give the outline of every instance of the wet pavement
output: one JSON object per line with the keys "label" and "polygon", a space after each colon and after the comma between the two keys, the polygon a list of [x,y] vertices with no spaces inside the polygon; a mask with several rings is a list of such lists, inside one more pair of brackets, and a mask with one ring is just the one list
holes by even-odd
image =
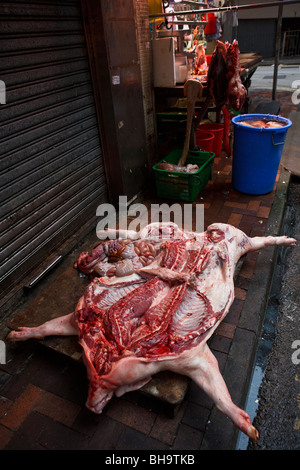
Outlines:
{"label": "wet pavement", "polygon": [[[274,278],[272,294],[269,308],[273,310],[274,338],[264,376],[257,398],[258,404],[254,422],[260,433],[260,438],[258,442],[249,444],[249,450],[300,450],[300,336],[300,301],[299,297],[300,285],[300,244],[287,250],[281,251]],[[293,178],[290,184],[284,227],[286,232],[300,241],[300,178]],[[266,339],[268,332],[263,335]]]}
{"label": "wet pavement", "polygon": [[[293,93],[296,88],[299,88],[300,68],[299,64],[287,63],[285,64],[280,64],[278,68],[277,84],[279,91],[291,92]],[[272,90],[273,84],[274,65],[267,65],[258,67],[252,79],[252,91],[256,89],[261,90],[263,89],[268,90]]]}
{"label": "wet pavement", "polygon": [[[101,415],[95,415],[85,408],[88,385],[85,368],[80,362],[54,351],[40,342],[29,341],[22,343],[6,343],[6,364],[0,365],[0,449],[48,449],[123,450],[132,451],[136,450],[195,451],[203,449],[235,449],[238,433],[230,421],[216,410],[212,403],[198,387],[190,382],[187,394],[173,417],[167,415],[164,403],[137,392],[131,392],[110,402]],[[235,299],[228,315],[215,332],[209,344],[217,359],[233,400],[238,406],[243,407],[245,403],[258,341],[264,318],[267,297],[270,289],[273,270],[277,252],[274,247],[268,247],[260,252],[247,254],[239,266],[235,281]],[[217,222],[231,223],[250,236],[276,235],[280,234],[290,176],[288,172],[280,170],[274,190],[265,196],[253,196],[242,194],[234,190],[231,185],[231,160],[222,155],[215,159],[214,176],[192,205],[204,204],[204,226]],[[67,255],[61,265],[21,304],[7,312],[0,324],[0,337],[5,340],[9,322],[38,296],[40,301],[44,289],[48,289],[58,276],[68,272],[85,243],[89,244],[95,236],[94,232]],[[289,112],[298,110],[291,101],[291,92],[284,91],[278,93],[277,99],[282,102],[280,115],[288,117]],[[254,89],[250,113],[259,97],[260,101],[270,100],[269,91]],[[158,202],[154,193],[150,191],[145,203]],[[59,313],[68,314],[68,310]]]}

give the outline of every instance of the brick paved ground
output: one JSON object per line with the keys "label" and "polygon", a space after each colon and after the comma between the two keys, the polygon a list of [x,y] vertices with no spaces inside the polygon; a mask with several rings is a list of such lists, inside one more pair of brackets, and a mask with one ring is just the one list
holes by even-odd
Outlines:
{"label": "brick paved ground", "polygon": [[[211,422],[215,419],[212,403],[201,390],[191,383],[186,397],[175,416],[171,419],[167,414],[163,404],[142,395],[138,392],[131,392],[120,398],[114,399],[108,404],[102,415],[95,415],[84,407],[88,384],[84,366],[47,349],[32,341],[7,345],[7,365],[0,365],[0,449],[83,449],[132,450],[136,449],[153,450],[195,450],[208,447],[214,448],[214,442],[206,443],[210,435],[207,431]],[[215,161],[215,177],[200,195],[195,203],[203,203],[205,208],[205,226],[213,222],[228,222],[243,230],[250,236],[263,235],[274,199],[275,192],[259,197],[240,194],[231,188],[231,160],[222,155]],[[219,361],[220,369],[224,370],[237,331],[237,327],[256,265],[257,253],[248,253],[244,260],[236,280],[235,299],[228,315],[210,341],[210,346]],[[281,115],[286,116],[293,110],[289,94],[278,93],[278,100],[282,101]],[[269,100],[269,93],[255,91],[254,107],[258,94],[261,100]],[[220,437],[223,431],[220,427]],[[2,329],[5,334],[5,325]]]}

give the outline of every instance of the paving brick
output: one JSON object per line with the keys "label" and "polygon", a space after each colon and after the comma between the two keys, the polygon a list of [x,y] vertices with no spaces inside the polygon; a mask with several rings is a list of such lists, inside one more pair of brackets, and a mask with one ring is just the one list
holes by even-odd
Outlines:
{"label": "paving brick", "polygon": [[117,450],[126,450],[130,451],[139,450],[169,450],[171,447],[155,439],[140,432],[135,429],[129,428],[125,428],[125,429],[121,436],[118,440],[117,445]]}
{"label": "paving brick", "polygon": [[0,450],[3,450],[9,442],[13,436],[14,435],[13,431],[12,431],[1,425],[0,426]]}
{"label": "paving brick", "polygon": [[1,396],[0,399],[0,418],[5,415],[12,404],[12,401],[6,398]]}
{"label": "paving brick", "polygon": [[251,237],[260,236],[264,236],[265,230],[265,224],[257,224],[256,226],[251,229],[250,235]]}
{"label": "paving brick", "polygon": [[231,165],[228,165],[224,166],[224,167],[222,171],[223,174],[227,175],[231,174],[232,167]]}
{"label": "paving brick", "polygon": [[247,208],[247,204],[245,203],[238,202],[234,201],[225,201],[224,204],[224,206],[226,206],[234,208],[246,209]]}
{"label": "paving brick", "polygon": [[181,405],[179,410],[174,418],[167,418],[165,413],[160,413],[157,417],[153,426],[150,433],[150,436],[166,444],[172,445],[173,442],[176,436],[177,430],[185,410],[186,402],[183,402]]}
{"label": "paving brick", "polygon": [[249,290],[248,289],[250,282],[250,278],[248,278],[244,276],[240,275],[240,272],[235,281],[235,286],[245,290]]}
{"label": "paving brick", "polygon": [[156,415],[150,411],[136,405],[124,399],[119,398],[113,401],[108,409],[106,414],[110,417],[145,434],[149,433],[155,421]]}
{"label": "paving brick", "polygon": [[228,224],[230,224],[236,227],[239,227],[240,222],[242,218],[242,214],[235,213],[231,213],[230,217],[228,219]]}
{"label": "paving brick", "polygon": [[251,231],[254,225],[255,227],[259,222],[258,223],[258,219],[256,216],[244,215],[243,216],[240,223],[239,228],[243,231],[249,236],[251,235]]}
{"label": "paving brick", "polygon": [[212,353],[213,353],[217,360],[220,372],[222,373],[226,364],[227,358],[228,358],[228,354],[224,354],[223,352],[217,351],[212,349]]}
{"label": "paving brick", "polygon": [[182,423],[179,427],[177,436],[174,442],[172,449],[175,450],[181,450],[186,451],[199,450],[200,448],[203,437],[203,433],[196,429]]}
{"label": "paving brick", "polygon": [[261,206],[257,212],[257,217],[262,218],[268,218],[271,208],[269,207]]}
{"label": "paving brick", "polygon": [[15,430],[19,427],[30,412],[34,407],[38,401],[42,396],[44,392],[43,390],[31,384],[29,384],[23,392],[10,407],[5,415],[1,418],[0,423],[10,429]]}
{"label": "paving brick", "polygon": [[210,410],[194,403],[189,403],[186,407],[182,421],[182,423],[199,430],[203,432],[205,429],[208,417],[210,413]]}
{"label": "paving brick", "polygon": [[[0,392],[8,398],[15,400],[20,394],[29,382],[30,383],[44,390],[48,390],[48,388],[56,390],[55,383],[57,382],[59,374],[65,369],[64,359],[62,357],[40,346],[31,356],[21,374],[15,374]],[[46,363],[48,367],[44,367]]]}
{"label": "paving brick", "polygon": [[[61,355],[44,347],[40,347],[39,357],[34,356],[34,360],[30,366],[28,373],[32,373],[32,382],[37,386],[47,391],[58,395],[66,399],[70,398],[74,401],[78,400],[82,402],[86,397],[88,384],[86,376],[86,370],[82,364],[82,367],[68,358]],[[43,367],[46,362],[47,364],[47,368]]]}
{"label": "paving brick", "polygon": [[89,436],[92,437],[95,433],[97,431],[98,427],[101,428],[101,421],[105,418],[105,414],[103,413],[99,415],[94,413],[89,410],[84,406],[83,406],[80,411],[72,425],[72,429],[76,430],[76,431]]}
{"label": "paving brick", "polygon": [[235,298],[242,300],[245,300],[246,298],[247,292],[246,290],[239,287],[235,287],[234,290]]}
{"label": "paving brick", "polygon": [[213,405],[213,401],[208,396],[198,385],[193,382],[190,382],[187,397],[188,402],[191,402],[202,406],[210,410],[211,409]]}
{"label": "paving brick", "polygon": [[214,199],[210,207],[210,212],[216,216],[217,216],[219,212],[223,207],[223,201],[219,199],[215,198],[217,199]]}
{"label": "paving brick", "polygon": [[252,200],[248,202],[247,208],[248,210],[255,211],[257,212],[260,207],[261,202],[258,200]]}
{"label": "paving brick", "polygon": [[4,371],[0,370],[0,391],[4,385],[5,387],[5,385],[10,379],[11,377],[12,376]]}
{"label": "paving brick", "polygon": [[217,217],[215,218],[214,222],[227,223],[230,216],[231,216],[232,212],[232,208],[230,207],[222,207],[222,208],[219,212]]}
{"label": "paving brick", "polygon": [[44,449],[53,450],[86,450],[88,443],[88,437],[73,430],[41,414],[36,411],[32,411],[27,417],[5,448],[8,450],[40,450]]}
{"label": "paving brick", "polygon": [[39,401],[36,406],[35,409],[41,413],[67,426],[71,426],[76,418],[81,408],[80,406],[64,399],[60,397],[49,392],[44,392],[44,393]]}
{"label": "paving brick", "polygon": [[245,206],[248,206],[249,202],[252,198],[252,196],[233,190],[231,190],[230,194],[230,198],[233,200],[235,200],[240,203],[243,204],[245,204]]}
{"label": "paving brick", "polygon": [[7,372],[12,375],[13,374],[17,374],[22,372],[26,368],[32,354],[36,348],[36,344],[29,342],[16,343],[12,342],[6,341],[6,365],[1,365],[0,369]]}
{"label": "paving brick", "polygon": [[218,351],[228,354],[230,348],[231,342],[231,338],[226,338],[226,337],[215,334],[215,336],[214,334],[210,343],[210,347],[215,350]]}
{"label": "paving brick", "polygon": [[33,411],[26,418],[20,426],[18,430],[13,433],[13,435],[8,443],[5,448],[5,450],[43,450],[46,448],[40,444],[39,439],[40,436],[44,427],[47,423],[44,416],[38,413]]}
{"label": "paving brick", "polygon": [[255,270],[256,260],[252,260],[248,257],[247,256],[238,275],[248,279],[251,279]]}
{"label": "paving brick", "polygon": [[226,323],[230,323],[236,325],[238,324],[238,321],[240,317],[244,303],[244,301],[240,299],[236,298],[235,298],[225,319],[226,321]]}
{"label": "paving brick", "polygon": [[39,438],[39,444],[46,449],[51,450],[86,450],[88,445],[89,439],[88,437],[69,428],[60,423],[49,418],[44,415],[43,426]]}
{"label": "paving brick", "polygon": [[231,339],[234,337],[235,330],[236,326],[228,323],[222,322],[217,328],[215,333],[228,338]]}
{"label": "paving brick", "polygon": [[123,433],[126,428],[126,426],[119,422],[104,415],[102,415],[99,421],[97,426],[94,430],[94,433],[87,446],[88,450],[108,450],[115,449],[118,441],[121,437]]}
{"label": "paving brick", "polygon": [[21,394],[28,384],[29,382],[33,383],[31,382],[32,376],[29,374],[27,374],[27,368],[25,368],[23,372],[13,375],[12,374],[1,389],[1,394],[5,397],[13,401],[17,399],[20,394]]}

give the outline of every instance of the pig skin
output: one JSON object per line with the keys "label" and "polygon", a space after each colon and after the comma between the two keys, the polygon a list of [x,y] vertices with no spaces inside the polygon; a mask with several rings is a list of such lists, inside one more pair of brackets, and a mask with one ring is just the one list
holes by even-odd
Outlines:
{"label": "pig skin", "polygon": [[245,233],[230,225],[218,223],[210,225],[204,233],[182,232],[174,223],[164,224],[151,224],[138,233],[131,231],[107,231],[111,234],[133,240],[146,239],[161,247],[153,262],[127,278],[94,278],[79,301],[75,312],[55,319],[33,328],[21,327],[8,335],[8,339],[17,341],[32,338],[40,339],[50,335],[77,335],[83,350],[83,357],[90,385],[86,406],[95,413],[100,413],[114,394],[118,397],[129,391],[136,390],[151,380],[152,376],[160,371],[169,370],[189,377],[206,392],[220,411],[230,418],[235,426],[254,440],[258,440],[258,432],[252,425],[249,415],[233,403],[214,356],[207,345],[207,341],[228,312],[234,298],[233,276],[237,261],[246,253],[271,245],[296,245],[296,239],[285,237],[247,237]]}

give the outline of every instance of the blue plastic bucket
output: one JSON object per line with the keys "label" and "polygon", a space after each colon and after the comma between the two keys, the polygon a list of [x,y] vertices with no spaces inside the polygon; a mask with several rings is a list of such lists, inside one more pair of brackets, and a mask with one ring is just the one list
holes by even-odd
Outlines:
{"label": "blue plastic bucket", "polygon": [[[284,144],[288,128],[293,124],[289,119],[280,116],[259,114],[248,114],[234,117],[232,121],[234,128],[233,160],[232,169],[232,184],[235,190],[248,194],[265,194],[273,190],[275,183]],[[255,121],[258,120],[270,120],[279,122],[283,126],[276,128],[259,128],[243,125],[240,121]]]}

